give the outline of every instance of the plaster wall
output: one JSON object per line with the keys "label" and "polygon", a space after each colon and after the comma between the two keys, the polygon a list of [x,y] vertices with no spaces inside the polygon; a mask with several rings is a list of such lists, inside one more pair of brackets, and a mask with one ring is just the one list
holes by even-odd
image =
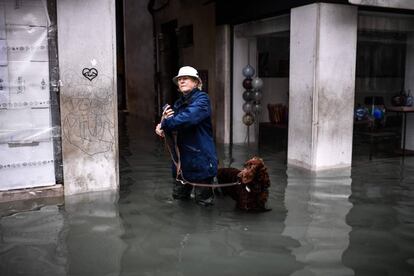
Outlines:
{"label": "plaster wall", "polygon": [[[411,32],[407,37],[407,53],[406,64],[405,85],[405,89],[410,90],[413,97],[414,95],[414,39],[414,32]],[[406,149],[414,150],[414,113],[407,113],[406,144]]]}
{"label": "plaster wall", "polygon": [[290,97],[288,151],[288,164],[302,167],[312,170],[330,169],[350,166],[352,157],[352,142],[356,52],[357,24],[357,8],[348,6],[331,4],[314,4],[292,9],[291,14],[290,92]]}
{"label": "plaster wall", "polygon": [[59,0],[57,2],[59,65],[61,80],[61,104],[62,147],[64,182],[64,194],[68,195],[92,191],[107,190],[115,190],[119,187],[118,168],[118,152],[116,74],[115,35],[115,0],[110,0]]}

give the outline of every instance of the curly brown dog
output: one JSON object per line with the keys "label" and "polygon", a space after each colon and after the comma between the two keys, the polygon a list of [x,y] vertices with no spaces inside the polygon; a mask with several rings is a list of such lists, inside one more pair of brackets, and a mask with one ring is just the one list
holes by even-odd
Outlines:
{"label": "curly brown dog", "polygon": [[225,183],[240,182],[240,185],[237,185],[221,188],[224,194],[232,197],[236,202],[237,208],[248,211],[266,211],[271,210],[266,207],[269,194],[268,189],[270,185],[269,175],[262,159],[257,157],[254,157],[245,162],[243,170],[241,170],[234,168],[219,168],[218,170],[217,179],[219,184]]}

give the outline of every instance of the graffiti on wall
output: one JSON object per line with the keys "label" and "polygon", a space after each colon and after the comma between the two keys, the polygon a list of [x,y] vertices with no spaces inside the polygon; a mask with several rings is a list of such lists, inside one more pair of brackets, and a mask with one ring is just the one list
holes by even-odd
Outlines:
{"label": "graffiti on wall", "polygon": [[90,81],[91,81],[97,77],[98,75],[98,70],[95,68],[84,68],[82,71],[82,75],[87,79]]}
{"label": "graffiti on wall", "polygon": [[61,97],[62,105],[62,135],[65,140],[85,153],[91,156],[98,154],[112,151],[115,141],[115,129],[113,112],[115,107],[113,100],[113,81],[107,76],[98,74],[97,68],[85,68],[79,71],[69,70],[62,74],[62,93]]}

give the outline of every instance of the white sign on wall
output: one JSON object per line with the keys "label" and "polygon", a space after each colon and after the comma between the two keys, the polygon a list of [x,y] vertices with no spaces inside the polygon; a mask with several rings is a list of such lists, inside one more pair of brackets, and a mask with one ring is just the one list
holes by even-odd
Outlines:
{"label": "white sign on wall", "polygon": [[349,0],[349,3],[357,5],[369,6],[382,7],[390,8],[405,9],[413,9],[414,11],[414,1],[412,0]]}

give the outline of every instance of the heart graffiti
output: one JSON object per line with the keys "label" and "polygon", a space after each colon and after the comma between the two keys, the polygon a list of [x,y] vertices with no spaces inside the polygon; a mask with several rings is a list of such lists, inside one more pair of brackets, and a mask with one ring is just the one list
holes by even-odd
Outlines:
{"label": "heart graffiti", "polygon": [[84,68],[82,71],[82,75],[90,81],[91,81],[96,78],[98,74],[98,70],[95,68]]}

